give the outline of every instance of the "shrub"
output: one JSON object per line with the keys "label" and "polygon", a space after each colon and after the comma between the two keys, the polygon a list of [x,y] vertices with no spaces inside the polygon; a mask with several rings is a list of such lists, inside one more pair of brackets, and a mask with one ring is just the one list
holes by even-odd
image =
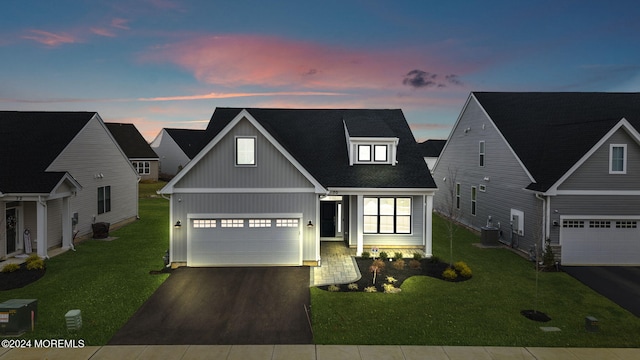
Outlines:
{"label": "shrub", "polygon": [[401,292],[401,290],[400,288],[396,288],[394,285],[390,284],[383,284],[384,293],[397,293]]}
{"label": "shrub", "polygon": [[331,292],[336,292],[340,291],[340,287],[336,285],[329,285],[328,287],[328,291]]}
{"label": "shrub", "polygon": [[20,269],[20,264],[10,263],[8,264],[7,264],[3,267],[1,272],[6,273],[10,273],[16,271]]}
{"label": "shrub", "polygon": [[421,268],[421,264],[419,260],[414,259],[409,262],[409,267],[412,269],[419,269]]}
{"label": "shrub", "polygon": [[414,252],[413,255],[413,259],[419,261],[422,259],[422,255],[420,253],[416,252]]}
{"label": "shrub", "polygon": [[375,286],[371,286],[364,288],[364,291],[368,293],[373,293],[377,292],[377,290]]}
{"label": "shrub", "polygon": [[29,270],[41,270],[45,268],[45,265],[44,260],[40,259],[38,259],[28,262],[27,263],[26,268]]}
{"label": "shrub", "polygon": [[369,252],[367,251],[363,251],[361,255],[362,258],[365,259],[369,259],[371,256]]}
{"label": "shrub", "polygon": [[383,260],[384,261],[386,261],[388,258],[388,254],[384,251],[383,251],[379,253],[379,258]]}
{"label": "shrub", "polygon": [[398,270],[400,270],[404,269],[405,265],[405,261],[403,259],[399,259],[393,263],[393,267]]}
{"label": "shrub", "polygon": [[442,274],[443,278],[446,280],[452,281],[456,279],[457,278],[457,274],[455,270],[451,268],[447,268]]}
{"label": "shrub", "polygon": [[472,276],[472,272],[468,265],[465,262],[459,261],[455,263],[454,262],[454,267],[457,272],[462,276],[466,278],[470,278]]}
{"label": "shrub", "polygon": [[402,259],[403,257],[403,253],[401,252],[395,252],[393,258],[393,259],[397,261],[398,260]]}
{"label": "shrub", "polygon": [[29,263],[33,261],[40,260],[40,257],[36,254],[32,254],[28,256],[25,261],[27,262],[25,263]]}
{"label": "shrub", "polygon": [[439,263],[440,261],[439,257],[435,256],[431,256],[433,257],[429,258],[429,262],[432,263]]}
{"label": "shrub", "polygon": [[393,283],[397,282],[397,278],[396,280],[395,278],[391,276],[387,276],[386,279],[387,282],[389,283]]}
{"label": "shrub", "polygon": [[359,288],[357,283],[351,283],[349,284],[348,285],[348,289],[353,291],[357,291]]}

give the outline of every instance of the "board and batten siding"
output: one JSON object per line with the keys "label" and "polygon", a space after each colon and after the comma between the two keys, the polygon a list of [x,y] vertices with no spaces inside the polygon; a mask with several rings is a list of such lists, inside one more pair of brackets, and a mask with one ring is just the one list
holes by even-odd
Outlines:
{"label": "board and batten siding", "polygon": [[[557,188],[560,190],[640,190],[640,147],[634,139],[622,128],[617,131],[606,141],[579,167]],[[610,144],[627,144],[626,174],[609,174]]]}
{"label": "board and batten siding", "polygon": [[[138,175],[124,154],[116,144],[100,118],[96,114],[51,164],[47,171],[68,171],[83,188],[71,200],[71,213],[78,213],[79,222],[77,226],[78,237],[92,233],[91,223],[96,222],[107,222],[112,225],[131,220],[136,218],[138,209]],[[111,186],[111,211],[98,215],[98,187]]]}
{"label": "board and batten siding", "polygon": [[[314,187],[295,166],[248,121],[243,119],[201,159],[195,167],[191,168],[185,176],[176,183],[175,188],[290,188],[294,189],[307,188],[312,192]],[[256,137],[256,166],[235,166],[235,140],[236,136],[245,136]]]}
{"label": "board and batten siding", "polygon": [[[316,254],[315,230],[308,230],[305,225],[310,219],[315,225],[317,217],[316,213],[318,206],[318,196],[313,193],[239,193],[177,193],[172,194],[173,206],[172,212],[173,216],[172,222],[181,221],[182,224],[187,225],[187,218],[189,214],[235,214],[239,215],[246,214],[269,214],[302,213],[303,217],[300,229],[303,233],[303,260],[316,260],[320,254]],[[187,239],[189,226],[183,226],[179,229],[173,228],[172,262],[187,262]]]}
{"label": "board and batten siding", "polygon": [[[424,246],[424,225],[425,221],[424,208],[424,198],[422,195],[416,196],[400,195],[396,196],[379,196],[372,194],[370,195],[364,195],[364,197],[410,197],[412,204],[411,222],[412,232],[409,234],[363,234],[363,243],[365,251],[369,251],[371,246],[377,246],[392,247],[396,246],[401,247],[411,246],[420,247]],[[348,233],[351,234],[348,238],[348,243],[350,247],[357,247],[358,224],[357,217],[357,208],[363,206],[363,204],[358,204],[357,196],[348,196],[350,207],[346,209],[349,213],[347,224]]]}
{"label": "board and batten siding", "polygon": [[[536,199],[534,193],[522,190],[530,184],[531,180],[497,129],[474,98],[470,97],[468,104],[464,108],[457,124],[452,132],[433,172],[433,177],[438,187],[434,197],[434,209],[438,212],[446,214],[450,205],[448,199],[451,189],[455,189],[456,182],[461,184],[459,217],[458,221],[474,229],[478,230],[487,225],[488,217],[491,216],[493,225],[500,228],[502,241],[509,242],[513,241],[518,248],[526,251],[537,241],[541,232],[542,202]],[[511,209],[521,210],[524,214],[524,236],[511,237],[511,227],[510,223]],[[471,199],[472,187],[477,188],[476,215],[471,214]],[[484,166],[479,165],[479,142],[484,140],[485,146]],[[485,186],[485,190],[481,192],[481,186]]]}

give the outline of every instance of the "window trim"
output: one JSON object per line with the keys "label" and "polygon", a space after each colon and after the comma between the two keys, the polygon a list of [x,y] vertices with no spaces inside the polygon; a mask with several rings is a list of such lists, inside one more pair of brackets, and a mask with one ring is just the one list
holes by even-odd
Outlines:
{"label": "window trim", "polygon": [[[384,144],[374,144],[373,147],[373,160],[374,162],[383,163],[387,163],[388,161],[388,145]],[[380,148],[384,148],[384,158],[382,159],[378,159],[378,149]]]}
{"label": "window trim", "polygon": [[[236,136],[234,144],[235,144],[235,167],[257,167],[257,136]],[[239,163],[240,157],[240,151],[239,140],[252,140],[253,148],[253,155],[252,162],[248,163]]]}
{"label": "window trim", "polygon": [[[363,234],[372,235],[409,235],[413,234],[413,197],[401,196],[395,197],[363,196],[363,225],[364,225],[364,217],[375,217],[376,221],[375,223],[376,227],[375,232],[371,231],[366,231],[363,226]],[[381,214],[381,199],[393,199],[393,215]],[[409,199],[409,215],[398,215],[398,199]],[[364,203],[368,199],[376,199],[376,214],[367,214],[364,210]],[[392,217],[393,221],[393,228],[391,232],[385,231],[386,232],[381,231],[381,219],[386,217]],[[408,218],[409,220],[408,232],[398,232],[398,218]]]}
{"label": "window trim", "polygon": [[132,164],[137,171],[139,175],[149,175],[151,174],[151,170],[150,161],[143,161],[135,160],[137,161],[132,161]]}
{"label": "window trim", "polygon": [[476,216],[477,214],[477,188],[476,186],[472,186],[471,189],[471,215]]}
{"label": "window trim", "polygon": [[480,141],[479,142],[479,165],[480,167],[484,167],[485,166],[486,150],[486,145],[484,140]]}
{"label": "window trim", "polygon": [[[609,149],[609,174],[627,174],[627,144],[610,144]],[[622,160],[622,170],[613,170],[614,162],[614,149],[622,147],[623,151],[622,155],[623,157]]]}
{"label": "window trim", "polygon": [[[97,199],[98,215],[103,214],[111,211],[111,185],[103,186],[98,187],[97,192]],[[102,201],[101,199],[102,196]]]}
{"label": "window trim", "polygon": [[[372,162],[372,145],[370,144],[358,144],[357,147],[357,161],[360,163],[367,163]],[[360,154],[364,154],[368,155],[368,159],[362,159]],[[365,151],[361,151],[366,148],[368,149]]]}

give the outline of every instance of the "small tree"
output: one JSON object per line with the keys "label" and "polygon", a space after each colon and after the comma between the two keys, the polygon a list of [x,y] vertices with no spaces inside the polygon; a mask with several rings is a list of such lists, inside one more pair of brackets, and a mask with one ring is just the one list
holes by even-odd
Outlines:
{"label": "small tree", "polygon": [[445,180],[445,186],[443,190],[445,196],[444,207],[439,211],[447,217],[446,228],[450,246],[450,265],[452,265],[454,261],[453,250],[453,240],[458,227],[457,223],[461,215],[460,209],[460,205],[458,202],[458,192],[460,191],[459,186],[457,183],[457,169],[448,168],[448,176]]}
{"label": "small tree", "polygon": [[373,274],[373,283],[375,286],[377,275],[381,273],[384,269],[385,265],[384,261],[383,261],[379,259],[373,261],[372,265],[369,267],[369,271]]}

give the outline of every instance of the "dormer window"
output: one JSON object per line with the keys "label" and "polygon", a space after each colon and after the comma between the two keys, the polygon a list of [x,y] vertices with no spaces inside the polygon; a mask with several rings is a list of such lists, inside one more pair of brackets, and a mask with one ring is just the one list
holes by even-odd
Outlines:
{"label": "dormer window", "polygon": [[362,163],[372,162],[383,163],[388,163],[388,151],[389,145],[381,145],[377,144],[373,145],[365,144],[359,144],[357,147],[357,162]]}
{"label": "dormer window", "polygon": [[[367,136],[370,132],[360,126],[361,124],[350,124],[355,128],[351,134],[345,121],[345,135],[347,142],[347,149],[349,157],[349,165],[352,166],[358,164],[378,164],[382,165],[386,164],[391,165],[396,165],[396,157],[399,138],[390,135],[394,134],[390,131],[383,131],[387,136],[375,137]],[[357,136],[354,134],[361,134],[366,136]]]}
{"label": "dormer window", "polygon": [[358,152],[357,159],[358,157],[358,162],[370,162],[371,160],[371,145],[358,145]]}

